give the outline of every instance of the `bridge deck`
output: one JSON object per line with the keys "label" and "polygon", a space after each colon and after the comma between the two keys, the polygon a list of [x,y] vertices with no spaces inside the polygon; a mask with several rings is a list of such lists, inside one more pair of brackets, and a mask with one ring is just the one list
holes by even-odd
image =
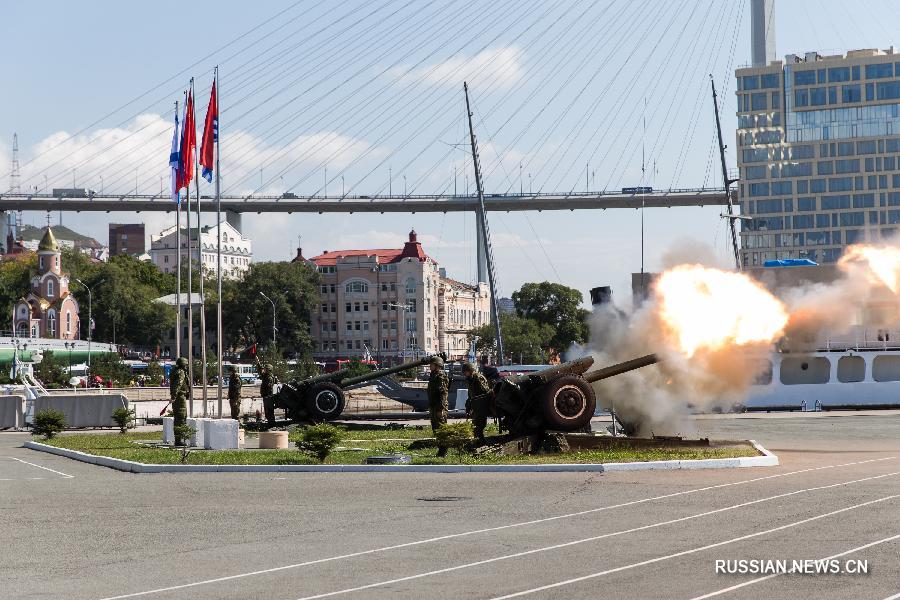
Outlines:
{"label": "bridge deck", "polygon": [[[477,196],[442,196],[418,195],[406,196],[287,197],[282,196],[222,197],[221,203],[222,210],[238,213],[287,212],[321,213],[330,212],[344,213],[365,212],[442,212],[475,211]],[[613,193],[529,194],[490,194],[484,199],[488,211],[527,211],[600,209],[654,207],[670,207],[726,205],[726,198],[723,189],[703,189],[656,191],[644,195]],[[121,211],[134,212],[148,211],[171,212],[174,205],[167,196],[90,194],[85,197],[56,197],[50,194],[16,195],[0,195],[0,211],[19,210],[51,210],[111,212]],[[201,196],[202,202],[212,204],[213,197]],[[732,191],[732,202],[736,197]]]}

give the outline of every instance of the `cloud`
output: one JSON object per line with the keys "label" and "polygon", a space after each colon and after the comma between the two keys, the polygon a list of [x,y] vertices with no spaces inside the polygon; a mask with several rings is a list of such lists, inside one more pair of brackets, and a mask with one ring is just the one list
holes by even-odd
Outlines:
{"label": "cloud", "polygon": [[[56,187],[84,187],[108,193],[140,193],[145,194],[168,193],[169,181],[168,157],[170,150],[173,124],[170,119],[156,114],[142,114],[121,127],[99,129],[88,133],[73,135],[65,131],[53,133],[22,152],[22,189],[42,191]],[[295,137],[282,143],[271,143],[246,131],[228,131],[222,138],[222,173],[223,191],[233,186],[232,192],[247,194],[259,187],[259,169],[262,165],[264,181],[285,172],[264,191],[279,193],[315,168],[326,162],[336,172],[358,157],[368,153],[363,162],[378,160],[388,151],[383,147],[375,147],[365,140],[330,131],[323,131]],[[312,192],[324,183],[324,176],[316,177],[304,191]],[[201,192],[206,194],[210,185],[201,180]]]}
{"label": "cloud", "polygon": [[439,85],[457,87],[465,81],[478,83],[483,86],[491,84],[501,88],[506,88],[521,80],[525,72],[523,62],[524,52],[515,45],[484,50],[473,56],[454,56],[433,64],[417,67],[403,66],[389,70],[390,75],[395,78],[397,84],[405,85],[423,82],[428,85]]}

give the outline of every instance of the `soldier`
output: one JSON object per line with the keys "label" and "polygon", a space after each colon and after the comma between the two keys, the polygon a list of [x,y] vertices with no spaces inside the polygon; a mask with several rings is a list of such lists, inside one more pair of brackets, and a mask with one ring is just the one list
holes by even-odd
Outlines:
{"label": "soldier", "polygon": [[257,362],[261,381],[260,390],[260,394],[262,398],[270,396],[274,393],[274,385],[276,382],[276,378],[274,374],[274,369],[272,364],[268,363],[261,365]]}
{"label": "soldier", "polygon": [[[430,375],[427,388],[427,394],[431,419],[431,425],[434,432],[442,425],[447,424],[448,408],[448,401],[449,379],[444,370],[444,363],[442,358],[438,356],[434,356],[431,360],[430,365]],[[445,447],[438,446],[438,456],[444,456],[447,450]]]}
{"label": "soldier", "polygon": [[484,431],[490,411],[490,399],[491,387],[484,375],[477,372],[474,365],[470,362],[464,362],[462,366],[462,373],[466,378],[468,386],[468,398],[466,402],[466,414],[472,417],[475,438],[479,443],[484,443]]}
{"label": "soldier", "polygon": [[170,396],[174,419],[175,433],[176,431],[175,441],[176,445],[183,445],[186,441],[181,439],[177,432],[179,431],[178,427],[186,424],[187,414],[186,404],[188,395],[187,363],[187,359],[183,357],[179,357],[176,362],[175,366],[170,373]]}
{"label": "soldier", "polygon": [[241,403],[241,390],[242,382],[233,365],[229,369],[228,392],[228,399],[231,412],[231,418],[236,420],[239,419]]}

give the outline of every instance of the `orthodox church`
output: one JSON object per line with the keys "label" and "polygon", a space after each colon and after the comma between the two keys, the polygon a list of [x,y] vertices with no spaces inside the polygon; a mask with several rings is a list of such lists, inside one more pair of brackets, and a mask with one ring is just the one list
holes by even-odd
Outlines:
{"label": "orthodox church", "polygon": [[31,280],[31,291],[24,297],[19,299],[14,307],[13,322],[16,335],[20,337],[47,338],[66,340],[74,340],[79,338],[79,305],[69,291],[69,275],[61,271],[60,248],[49,225],[38,246],[38,274]]}

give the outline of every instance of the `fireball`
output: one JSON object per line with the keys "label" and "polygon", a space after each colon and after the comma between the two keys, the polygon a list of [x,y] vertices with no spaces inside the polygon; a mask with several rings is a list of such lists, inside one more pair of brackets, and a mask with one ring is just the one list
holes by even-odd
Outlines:
{"label": "fireball", "polygon": [[655,292],[658,299],[658,316],[669,339],[675,343],[677,350],[689,357],[702,350],[713,351],[728,347],[772,342],[783,334],[788,318],[786,307],[755,280],[743,274],[695,265],[681,265],[661,274],[655,285]]}
{"label": "fireball", "polygon": [[900,248],[888,246],[878,246],[861,244],[848,247],[837,265],[845,271],[849,271],[853,266],[864,266],[866,276],[870,282],[883,284],[895,294],[900,290]]}

